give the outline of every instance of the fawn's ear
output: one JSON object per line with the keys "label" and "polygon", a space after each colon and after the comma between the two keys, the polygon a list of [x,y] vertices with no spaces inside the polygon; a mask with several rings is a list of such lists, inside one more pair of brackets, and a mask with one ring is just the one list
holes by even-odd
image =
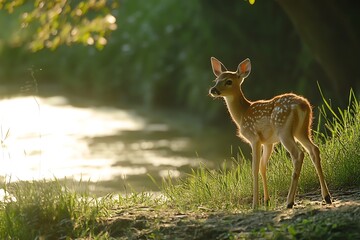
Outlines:
{"label": "fawn's ear", "polygon": [[249,58],[247,58],[244,60],[239,64],[236,72],[239,77],[245,78],[250,74],[251,70],[251,63]]}
{"label": "fawn's ear", "polygon": [[217,77],[223,72],[228,70],[226,68],[218,59],[214,58],[216,57],[211,57],[211,63],[214,75]]}

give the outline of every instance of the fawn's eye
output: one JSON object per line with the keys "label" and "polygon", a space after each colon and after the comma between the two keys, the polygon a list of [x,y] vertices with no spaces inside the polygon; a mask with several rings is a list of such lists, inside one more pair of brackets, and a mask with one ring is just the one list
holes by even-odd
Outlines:
{"label": "fawn's eye", "polygon": [[225,85],[228,86],[232,85],[232,80],[226,80]]}

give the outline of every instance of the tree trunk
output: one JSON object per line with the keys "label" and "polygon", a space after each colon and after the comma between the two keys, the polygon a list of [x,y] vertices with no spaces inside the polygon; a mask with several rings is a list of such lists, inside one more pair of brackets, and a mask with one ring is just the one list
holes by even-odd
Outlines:
{"label": "tree trunk", "polygon": [[358,33],[352,24],[348,15],[344,13],[344,6],[341,6],[347,2],[327,0],[277,0],[292,22],[304,44],[306,44],[329,78],[329,82],[336,98],[341,102],[346,101],[350,88],[356,88],[359,82],[360,74],[359,58],[360,54]]}

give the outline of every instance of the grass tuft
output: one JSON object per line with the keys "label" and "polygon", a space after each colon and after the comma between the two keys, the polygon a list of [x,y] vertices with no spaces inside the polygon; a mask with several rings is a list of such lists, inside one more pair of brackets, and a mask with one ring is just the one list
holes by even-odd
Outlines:
{"label": "grass tuft", "polygon": [[201,208],[203,207],[213,209],[232,209],[244,205],[250,204],[249,195],[250,197],[251,187],[245,184],[251,180],[250,164],[245,160],[241,165],[238,162],[232,161],[229,167],[225,161],[220,170],[210,170],[203,165],[189,174],[187,178],[181,179],[177,182],[170,177],[164,180],[162,188],[164,195],[180,208],[189,207]]}
{"label": "grass tuft", "polygon": [[100,199],[91,197],[85,193],[81,194],[73,192],[56,181],[51,182],[45,181],[24,182],[8,183],[3,186],[4,192],[3,201],[0,202],[0,239],[46,239],[77,238],[87,236],[95,236],[101,234],[96,231],[96,224],[101,218],[109,215],[109,210],[112,204],[110,200],[111,196],[105,197]]}
{"label": "grass tuft", "polygon": [[[110,236],[133,234],[133,229],[121,225],[120,228],[115,224],[110,224],[122,210],[137,209],[150,206],[155,209],[164,207],[164,198],[148,193],[131,193],[124,195],[109,195],[99,198],[92,196],[86,191],[80,192],[76,192],[63,183],[57,180],[51,181],[39,181],[4,183],[0,187],[0,192],[2,195],[0,201],[0,239],[98,239],[114,239]],[[87,189],[86,183],[80,182],[80,186],[76,185],[72,187],[75,189]]]}
{"label": "grass tuft", "polygon": [[359,151],[360,145],[360,105],[355,96],[354,92],[351,89],[349,96],[349,103],[346,110],[337,109],[337,113],[332,108],[330,104],[323,98],[325,103],[320,110],[322,119],[324,119],[324,125],[326,130],[323,134],[319,134],[319,138],[324,142],[321,149],[323,153],[324,159],[323,165],[325,174],[326,174],[331,186],[338,188],[350,186],[360,186],[360,155]]}

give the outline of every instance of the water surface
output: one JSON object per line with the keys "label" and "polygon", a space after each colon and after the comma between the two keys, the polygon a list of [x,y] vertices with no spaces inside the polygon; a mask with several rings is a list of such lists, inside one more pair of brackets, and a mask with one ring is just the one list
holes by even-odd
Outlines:
{"label": "water surface", "polygon": [[210,167],[218,167],[225,158],[230,159],[231,155],[230,146],[237,142],[236,138],[220,131],[204,127],[200,122],[188,117],[181,117],[182,113],[156,114],[149,115],[140,111],[102,106],[79,107],[72,104],[65,97],[59,96],[52,97],[16,97],[0,100],[0,134],[1,139],[0,160],[0,177],[9,181],[51,179],[68,179],[78,181],[88,182],[92,191],[101,194],[112,192],[121,192],[133,189],[139,191],[157,190],[156,185],[149,179],[149,174],[159,181],[164,177],[180,177],[202,163]]}

